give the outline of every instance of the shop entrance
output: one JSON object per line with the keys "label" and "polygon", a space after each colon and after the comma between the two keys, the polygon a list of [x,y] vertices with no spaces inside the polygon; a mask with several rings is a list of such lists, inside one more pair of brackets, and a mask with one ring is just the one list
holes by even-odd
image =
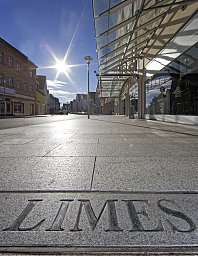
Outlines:
{"label": "shop entrance", "polygon": [[12,115],[13,113],[13,109],[12,105],[13,106],[12,102],[11,102],[7,100],[3,101],[5,100],[1,101],[0,111],[0,115],[3,116],[3,115],[7,116],[8,115]]}

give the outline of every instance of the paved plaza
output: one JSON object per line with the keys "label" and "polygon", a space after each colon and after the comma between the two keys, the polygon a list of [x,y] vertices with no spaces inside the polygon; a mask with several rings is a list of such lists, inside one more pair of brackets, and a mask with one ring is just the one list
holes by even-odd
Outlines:
{"label": "paved plaza", "polygon": [[198,253],[198,126],[183,125],[144,120],[129,119],[123,116],[91,116],[89,120],[85,115],[69,115],[67,116],[49,116],[0,120],[0,168],[1,172],[0,179],[0,252],[5,256],[11,253],[59,253],[89,255],[101,253],[105,254],[158,253]]}

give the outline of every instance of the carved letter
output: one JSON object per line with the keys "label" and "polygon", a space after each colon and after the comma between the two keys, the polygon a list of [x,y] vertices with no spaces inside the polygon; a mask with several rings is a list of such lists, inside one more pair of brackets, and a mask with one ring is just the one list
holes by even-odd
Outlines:
{"label": "carved letter", "polygon": [[[62,231],[64,230],[61,226],[63,222],[69,205],[69,201],[70,202],[74,200],[60,200],[64,202],[62,202],[57,214],[51,227],[45,231]],[[68,203],[64,203],[67,202],[68,202]]]}
{"label": "carved letter", "polygon": [[164,229],[160,220],[159,221],[157,228],[151,230],[149,229],[144,229],[144,228],[141,223],[138,215],[142,214],[143,215],[149,219],[148,217],[148,213],[146,211],[144,207],[141,212],[137,212],[133,202],[143,202],[147,204],[149,204],[150,203],[146,200],[122,200],[125,201],[128,211],[130,219],[132,223],[132,230],[131,228],[130,232],[138,231],[147,232],[151,232],[164,231]]}
{"label": "carved letter", "polygon": [[173,232],[177,231],[178,232],[191,232],[195,230],[196,228],[196,227],[193,221],[183,213],[179,211],[171,209],[165,206],[163,206],[162,202],[166,202],[174,204],[176,203],[172,200],[169,200],[163,199],[158,201],[158,207],[164,212],[177,218],[179,218],[187,222],[189,226],[189,229],[187,230],[182,230],[175,226],[174,226],[172,222],[167,219],[166,220],[170,225],[172,228]]}
{"label": "carved letter", "polygon": [[115,203],[117,200],[109,200],[105,201],[105,203],[98,217],[98,219],[96,216],[94,212],[91,204],[89,200],[78,200],[80,203],[78,214],[74,228],[71,230],[69,231],[83,231],[81,230],[83,229],[79,228],[79,224],[82,211],[82,209],[83,205],[92,231],[94,231],[103,213],[106,206],[107,204],[108,210],[108,214],[109,228],[106,230],[104,231],[123,231],[119,228],[118,223],[118,222],[116,210]]}
{"label": "carved letter", "polygon": [[28,199],[29,203],[26,207],[14,222],[10,227],[3,230],[4,231],[34,231],[38,230],[38,229],[45,220],[45,219],[42,220],[37,224],[32,227],[24,228],[20,228],[21,225],[24,220],[32,210],[34,206],[35,206],[37,202],[42,201],[44,200],[29,200]]}

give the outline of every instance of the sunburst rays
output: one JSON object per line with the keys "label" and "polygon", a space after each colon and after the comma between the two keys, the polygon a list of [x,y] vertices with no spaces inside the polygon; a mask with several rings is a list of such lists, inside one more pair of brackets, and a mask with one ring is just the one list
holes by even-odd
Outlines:
{"label": "sunburst rays", "polygon": [[48,46],[50,45],[45,45],[46,49],[50,54],[53,58],[55,62],[55,64],[51,66],[41,67],[38,68],[43,69],[52,69],[56,70],[56,74],[54,80],[57,80],[60,75],[63,74],[66,76],[66,77],[75,88],[77,90],[76,86],[75,86],[73,81],[70,75],[72,74],[72,69],[85,66],[87,64],[69,64],[68,61],[68,57],[71,53],[72,46],[78,30],[81,23],[83,17],[85,13],[86,8],[88,4],[88,0],[87,1],[84,6],[84,7],[80,16],[72,37],[68,47],[64,56],[62,59],[57,57],[50,47]]}

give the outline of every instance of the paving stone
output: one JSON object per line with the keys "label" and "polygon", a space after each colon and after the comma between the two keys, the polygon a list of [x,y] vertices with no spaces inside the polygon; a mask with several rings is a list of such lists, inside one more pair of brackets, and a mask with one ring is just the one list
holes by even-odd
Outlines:
{"label": "paving stone", "polygon": [[23,145],[29,143],[33,141],[33,139],[28,139],[14,138],[8,138],[10,139],[5,139],[0,143],[3,145]]}
{"label": "paving stone", "polygon": [[2,147],[0,147],[0,157],[9,157],[7,158],[14,157],[22,157],[27,156],[31,157],[36,156],[43,156],[47,154],[47,153],[51,151],[59,145],[58,143],[54,144],[48,144],[50,143],[43,145],[37,145],[32,144],[32,145],[27,144],[23,145],[5,145]]}
{"label": "paving stone", "polygon": [[89,190],[91,185],[92,174],[94,165],[94,158],[72,158],[74,157],[60,158],[61,157],[53,158],[48,157],[46,158],[31,157],[27,158],[0,158],[1,164],[0,169],[1,175],[0,184],[1,190],[19,190],[23,189],[28,190],[49,189],[82,190]]}
{"label": "paving stone", "polygon": [[139,191],[143,190],[150,191],[172,191],[176,190],[185,191],[197,191],[198,185],[197,187],[198,174],[197,170],[198,164],[198,157],[176,157],[170,156],[165,158],[163,157],[140,157],[97,157],[95,165],[93,184],[92,189],[95,190],[104,190]]}
{"label": "paving stone", "polygon": [[70,144],[63,144],[56,147],[49,152],[46,156],[118,156],[116,157],[123,156],[131,157],[136,156],[170,156],[173,151],[175,156],[198,156],[198,151],[191,147],[187,148],[185,146],[178,148],[177,145],[172,145],[164,144],[160,141],[157,143],[141,143],[143,142],[136,143],[133,141],[126,143],[123,139],[121,144],[114,141],[109,141],[109,143],[105,143],[101,144],[99,138],[99,143],[95,144],[81,144],[83,143],[77,144],[72,143]]}
{"label": "paving stone", "polygon": [[26,248],[29,253],[33,250],[39,252],[45,245],[45,251],[50,252],[50,248],[58,253],[61,249],[66,252],[71,251],[76,252],[89,250],[101,252],[102,251],[116,251],[120,250],[125,251],[144,249],[144,253],[148,250],[158,252],[178,250],[188,251],[197,247],[198,231],[197,233],[198,219],[198,208],[197,203],[198,197],[198,193],[151,193],[147,192],[143,193],[123,193],[93,192],[89,193],[75,192],[33,193],[35,192],[24,193],[0,193],[0,202],[1,206],[0,219],[0,250],[2,251],[17,248],[18,252],[22,251]]}

